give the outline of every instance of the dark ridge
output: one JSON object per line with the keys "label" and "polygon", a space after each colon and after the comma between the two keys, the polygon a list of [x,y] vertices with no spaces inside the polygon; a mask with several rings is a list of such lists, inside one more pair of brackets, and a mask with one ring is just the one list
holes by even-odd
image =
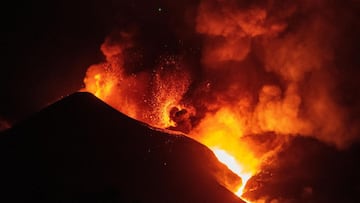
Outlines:
{"label": "dark ridge", "polygon": [[226,177],[228,184],[234,184],[241,180],[219,163],[212,152],[206,147],[183,135],[171,135],[167,133],[155,130],[146,125],[124,115],[101,101],[89,93],[75,93],[51,105],[14,126],[10,129],[0,134],[0,202],[148,202],[217,202],[221,203],[244,202],[222,186],[217,177]]}
{"label": "dark ridge", "polygon": [[260,198],[265,202],[316,203],[351,203],[360,202],[360,143],[355,143],[347,149],[339,150],[310,137],[303,137],[299,136],[290,138],[289,142],[284,146],[281,152],[277,154],[274,162],[268,166],[264,166],[262,171],[256,175],[248,182],[247,187],[250,189],[244,194],[246,198],[255,200]]}

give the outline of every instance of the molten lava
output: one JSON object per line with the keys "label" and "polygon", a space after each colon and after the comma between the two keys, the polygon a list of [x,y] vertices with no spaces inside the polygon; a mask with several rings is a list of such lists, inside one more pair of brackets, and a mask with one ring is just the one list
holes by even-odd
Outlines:
{"label": "molten lava", "polygon": [[[254,154],[247,144],[241,141],[245,128],[242,124],[243,122],[233,111],[231,108],[222,108],[214,114],[207,114],[197,126],[190,131],[189,136],[190,136],[212,149],[219,161],[225,164],[229,169],[242,178],[242,184],[234,188],[228,188],[240,197],[243,194],[246,183],[259,169],[261,159]],[[146,112],[141,112],[151,116],[138,117],[141,110],[141,104],[135,102],[131,107],[126,98],[130,95],[121,95],[122,92],[129,92],[125,87],[125,91],[119,91],[121,88],[121,83],[117,84],[120,78],[114,77],[116,74],[94,66],[90,68],[84,81],[86,85],[85,90],[91,92],[98,97],[123,112],[137,119],[158,127],[165,128],[177,127],[179,120],[175,120],[181,116],[172,116],[172,114],[181,115],[181,110],[187,110],[185,114],[194,114],[194,110],[179,103],[181,98],[178,95],[178,89],[165,86],[165,80],[160,80],[158,74],[156,81],[164,82],[155,87],[157,91],[151,102],[154,108]],[[121,103],[114,103],[114,97],[125,98],[115,101]],[[189,119],[189,115],[186,116],[181,118]],[[129,79],[125,77],[121,77],[125,81]],[[99,67],[107,67],[103,65]],[[114,96],[114,93],[119,94]]]}
{"label": "molten lava", "polygon": [[255,172],[246,171],[244,170],[246,163],[241,164],[232,156],[225,151],[221,149],[214,148],[212,149],[219,161],[223,163],[232,171],[240,177],[241,177],[242,181],[242,183],[240,187],[234,193],[240,197],[241,197],[244,192],[245,187],[247,182],[255,173]]}
{"label": "molten lava", "polygon": [[235,188],[228,188],[241,197],[244,191],[247,182],[251,177],[257,173],[260,168],[261,158],[256,156],[251,148],[251,146],[242,139],[245,130],[241,120],[237,115],[233,113],[232,109],[227,108],[223,108],[214,114],[208,114],[194,130],[190,132],[190,136],[191,136],[210,148],[215,154],[219,161],[225,164],[229,169],[242,178],[242,185],[238,186]]}
{"label": "molten lava", "polygon": [[[90,92],[120,111],[134,118],[160,128],[168,128],[182,131],[187,133],[193,138],[197,140],[213,150],[217,158],[236,174],[242,178],[242,184],[234,188],[227,188],[239,196],[242,196],[246,183],[259,169],[261,157],[255,155],[247,144],[241,140],[246,130],[245,121],[239,114],[234,113],[234,107],[229,106],[220,109],[214,113],[207,113],[197,126],[193,127],[190,120],[196,113],[193,106],[181,103],[182,96],[186,91],[189,85],[189,78],[187,74],[176,72],[178,70],[168,72],[164,72],[164,68],[159,68],[154,72],[148,75],[142,76],[143,82],[132,75],[128,76],[123,73],[117,62],[111,59],[109,62],[90,67],[84,80],[86,87],[82,90]],[[146,81],[151,81],[152,86],[148,87],[146,92],[143,88],[133,89],[135,87],[142,87]],[[136,96],[140,92],[142,97]],[[137,101],[136,98],[143,98]],[[175,60],[171,63],[177,63]],[[116,60],[120,60],[117,56]]]}
{"label": "molten lava", "polygon": [[[253,1],[235,1],[201,0],[197,8],[193,30],[202,38],[202,43],[186,45],[181,41],[174,54],[164,50],[150,63],[145,64],[140,68],[129,66],[135,61],[140,64],[142,55],[132,58],[132,54],[137,50],[143,50],[142,45],[135,44],[137,35],[131,32],[120,32],[108,37],[101,47],[107,61],[90,67],[84,80],[85,86],[84,91],[89,91],[115,108],[131,117],[157,127],[181,131],[212,149],[216,156],[231,170],[242,178],[242,185],[235,187],[228,185],[228,189],[240,196],[245,192],[247,181],[254,175],[261,171],[263,166],[272,162],[273,155],[280,151],[288,136],[310,136],[341,148],[354,139],[355,132],[345,126],[346,113],[333,97],[335,86],[334,78],[330,73],[335,72],[334,49],[335,35],[322,33],[332,33],[337,31],[325,15],[319,14],[325,9],[317,4],[290,1],[286,3],[277,3],[273,1]],[[305,19],[293,20],[300,16],[307,16],[307,12],[311,13]],[[269,135],[276,135],[277,139],[271,139]],[[144,34],[143,38],[147,39],[150,35]],[[263,134],[267,139],[257,137]]]}

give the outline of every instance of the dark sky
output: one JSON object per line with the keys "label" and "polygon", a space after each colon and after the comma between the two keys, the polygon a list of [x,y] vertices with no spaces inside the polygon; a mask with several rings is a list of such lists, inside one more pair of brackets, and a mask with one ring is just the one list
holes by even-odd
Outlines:
{"label": "dark sky", "polygon": [[6,6],[2,6],[1,17],[2,32],[1,37],[1,79],[0,92],[1,96],[0,113],[5,119],[14,120],[20,119],[41,108],[49,102],[56,100],[61,96],[76,91],[81,85],[81,80],[88,65],[98,61],[100,56],[97,51],[107,31],[106,24],[102,22],[101,15],[97,14],[95,2],[88,1],[88,3],[83,2],[73,3],[69,1],[48,3],[49,1],[29,1],[25,2],[11,2]]}
{"label": "dark sky", "polygon": [[[42,1],[13,1],[1,6],[1,42],[0,107],[0,116],[11,122],[21,119],[62,97],[75,91],[82,87],[82,81],[89,65],[102,61],[102,55],[100,51],[100,45],[108,34],[120,27],[128,27],[141,22],[141,29],[148,30],[153,30],[153,35],[161,35],[166,27],[160,20],[169,14],[166,5],[158,1],[147,2],[141,1],[113,1],[109,0],[103,1],[98,0],[82,1]],[[154,39],[164,39],[164,37],[150,36]],[[154,40],[155,45],[162,42]],[[153,43],[147,46],[154,46]]]}
{"label": "dark sky", "polygon": [[[179,35],[188,39],[188,43],[194,43],[199,41],[194,34],[193,21],[194,15],[198,1],[189,0],[178,2],[162,0],[149,1],[141,0],[127,0],[123,1],[107,0],[51,1],[37,0],[35,1],[13,1],[1,6],[0,12],[1,30],[0,42],[1,46],[0,101],[0,118],[13,122],[20,120],[37,111],[60,98],[76,91],[82,87],[82,81],[89,65],[100,62],[104,59],[99,49],[106,36],[117,29],[129,28],[136,25],[142,35],[140,42],[144,49],[151,49],[147,60],[150,64],[159,52],[177,52],[176,47],[170,45],[177,40]],[[360,16],[353,11],[360,8],[358,0],[348,0],[340,3],[332,2],[341,10],[352,8],[352,12],[341,12],[344,14],[348,13],[348,25],[339,24],[344,41],[338,43],[340,48],[336,54],[340,57],[338,66],[342,68],[339,76],[344,84],[339,90],[342,94],[341,98],[346,105],[356,107],[359,101],[358,95],[359,87],[358,73],[360,48],[358,36],[360,32],[359,20],[350,20]],[[164,44],[170,44],[167,50],[162,50]]]}

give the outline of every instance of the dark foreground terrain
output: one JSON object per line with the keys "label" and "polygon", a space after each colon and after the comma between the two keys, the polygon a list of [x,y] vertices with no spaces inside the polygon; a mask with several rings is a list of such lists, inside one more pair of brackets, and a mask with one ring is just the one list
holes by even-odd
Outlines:
{"label": "dark foreground terrain", "polygon": [[[209,149],[197,142],[183,135],[168,131],[157,130],[121,114],[89,93],[75,93],[53,104],[0,134],[0,202],[135,202],[157,202],[232,203],[244,203],[222,185],[234,185],[242,181],[220,163]],[[261,172],[248,181],[245,196],[249,199],[280,203],[360,203],[360,146],[355,143],[346,149],[340,150],[311,138],[298,136],[289,138],[282,150],[268,166],[264,166]],[[258,143],[259,147],[277,135],[252,135],[249,139]]]}
{"label": "dark foreground terrain", "polygon": [[75,93],[53,104],[16,125],[12,128],[0,134],[0,202],[148,202],[200,202],[239,203],[244,202],[223,187],[218,177],[226,177],[229,183],[235,183],[241,180],[219,163],[211,151],[204,146],[183,135],[173,135],[153,129],[122,114],[113,109],[89,93]]}

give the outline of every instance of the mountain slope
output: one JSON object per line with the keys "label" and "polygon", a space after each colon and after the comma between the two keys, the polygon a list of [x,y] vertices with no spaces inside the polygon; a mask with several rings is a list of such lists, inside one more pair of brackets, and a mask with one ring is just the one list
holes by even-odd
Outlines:
{"label": "mountain slope", "polygon": [[53,104],[10,129],[0,134],[0,202],[171,202],[243,202],[219,183],[217,177],[226,177],[229,183],[242,181],[218,162],[212,152],[204,146],[183,135],[173,135],[153,129],[118,112],[89,93],[75,93]]}

